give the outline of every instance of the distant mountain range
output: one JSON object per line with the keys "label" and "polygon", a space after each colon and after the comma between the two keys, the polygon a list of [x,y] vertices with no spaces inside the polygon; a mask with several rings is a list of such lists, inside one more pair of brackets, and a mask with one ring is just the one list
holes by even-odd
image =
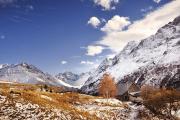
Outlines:
{"label": "distant mountain range", "polygon": [[38,84],[45,84],[58,86],[62,86],[72,88],[79,88],[85,83],[87,79],[90,75],[90,72],[80,74],[80,75],[69,72],[60,73],[57,75],[55,77],[47,73],[42,72],[41,70],[34,66],[26,63],[22,63],[18,64],[10,64],[12,65],[5,64],[1,64],[0,67],[0,82],[8,82],[8,83],[12,82],[21,83]]}
{"label": "distant mountain range", "polygon": [[120,53],[111,59],[105,59],[94,72],[90,76],[82,87],[81,91],[90,94],[96,94],[98,91],[98,86],[102,78],[103,74],[108,73],[115,78],[117,84],[122,86],[128,83],[134,83],[137,85],[141,86],[146,84],[155,86],[160,87],[164,86],[167,87],[172,87],[180,89],[180,16],[164,26],[158,30],[156,34],[144,39],[139,42],[133,41],[129,42]]}
{"label": "distant mountain range", "polygon": [[26,63],[19,63],[21,64],[1,65],[0,72],[0,81],[3,82],[14,82],[21,83],[38,84],[46,84],[58,86],[72,87],[72,86],[66,83],[61,80],[58,79],[47,73],[42,72],[41,70],[36,67],[32,65],[30,65]]}

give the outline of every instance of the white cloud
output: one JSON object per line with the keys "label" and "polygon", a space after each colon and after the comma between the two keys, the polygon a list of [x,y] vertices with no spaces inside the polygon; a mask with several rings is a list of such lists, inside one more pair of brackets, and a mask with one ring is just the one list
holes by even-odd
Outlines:
{"label": "white cloud", "polygon": [[94,65],[94,62],[88,61],[81,61],[80,64],[93,65]]}
{"label": "white cloud", "polygon": [[108,10],[115,9],[115,6],[112,5],[114,5],[120,2],[118,1],[120,0],[93,0],[95,4],[100,6],[104,9],[102,10]]}
{"label": "white cloud", "polygon": [[122,17],[118,15],[113,16],[109,21],[108,19],[108,21],[102,29],[101,27],[101,31],[110,32],[118,31],[122,31],[125,27],[129,25],[131,22],[130,22],[128,17]]}
{"label": "white cloud", "polygon": [[[136,40],[141,40],[148,37],[153,34],[155,34],[158,29],[174,19],[176,17],[180,15],[179,13],[180,9],[180,0],[174,0],[155,10],[151,12],[150,12],[141,19],[133,22],[126,30],[109,32],[106,32],[106,35],[104,36],[98,41],[95,43],[106,46],[110,49],[115,52],[119,52],[129,41]],[[100,53],[103,51],[99,52]]]}
{"label": "white cloud", "polygon": [[1,35],[0,38],[1,39],[5,39],[7,37],[5,35]]}
{"label": "white cloud", "polygon": [[101,23],[99,19],[97,17],[93,16],[94,17],[91,17],[87,23],[91,25],[95,28],[97,28]]}
{"label": "white cloud", "polygon": [[67,61],[63,61],[65,60],[61,61],[61,63],[62,65],[67,64]]}
{"label": "white cloud", "polygon": [[103,49],[106,49],[104,47],[100,46],[88,46],[87,49],[87,51],[86,55],[90,56],[94,56],[98,54],[102,53]]}
{"label": "white cloud", "polygon": [[159,3],[162,1],[160,0],[153,0],[154,2]]}

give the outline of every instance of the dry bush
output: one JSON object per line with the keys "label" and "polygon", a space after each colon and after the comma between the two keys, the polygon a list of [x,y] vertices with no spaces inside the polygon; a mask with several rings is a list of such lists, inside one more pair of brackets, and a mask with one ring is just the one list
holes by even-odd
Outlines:
{"label": "dry bush", "polygon": [[59,93],[64,90],[62,89],[64,88],[60,87],[50,86],[50,90],[51,88],[52,92]]}
{"label": "dry bush", "polygon": [[164,89],[166,88],[160,89],[154,88],[151,86],[145,86],[140,90],[142,90],[142,94],[141,95],[143,99],[143,105],[151,111],[154,115],[159,117],[161,118],[165,118],[172,119],[172,120],[176,119],[175,116],[172,115],[172,111],[177,112],[180,108],[179,104],[180,100],[180,92],[174,89]]}
{"label": "dry bush", "polygon": [[81,101],[80,100],[80,99],[78,94],[73,92],[68,92],[70,93],[66,93],[66,94],[68,97],[67,101],[71,104],[73,104],[73,105]]}
{"label": "dry bush", "polygon": [[108,74],[104,74],[102,80],[100,81],[99,90],[99,94],[106,98],[108,98],[116,96],[117,92],[117,87],[112,77]]}

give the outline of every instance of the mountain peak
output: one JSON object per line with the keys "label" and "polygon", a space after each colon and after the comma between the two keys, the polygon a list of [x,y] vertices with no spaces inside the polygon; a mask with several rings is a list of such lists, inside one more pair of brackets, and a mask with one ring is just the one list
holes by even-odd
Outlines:
{"label": "mountain peak", "polygon": [[18,64],[16,64],[24,67],[29,66],[31,65],[26,62],[23,62]]}

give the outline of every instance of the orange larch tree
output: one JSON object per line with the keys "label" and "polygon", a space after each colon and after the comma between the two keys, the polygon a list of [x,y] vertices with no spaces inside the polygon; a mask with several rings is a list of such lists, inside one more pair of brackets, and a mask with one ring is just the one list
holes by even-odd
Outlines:
{"label": "orange larch tree", "polygon": [[117,93],[117,87],[115,82],[114,81],[114,80],[111,75],[107,74],[104,74],[102,80],[100,81],[99,88],[99,94],[106,98],[115,97]]}

